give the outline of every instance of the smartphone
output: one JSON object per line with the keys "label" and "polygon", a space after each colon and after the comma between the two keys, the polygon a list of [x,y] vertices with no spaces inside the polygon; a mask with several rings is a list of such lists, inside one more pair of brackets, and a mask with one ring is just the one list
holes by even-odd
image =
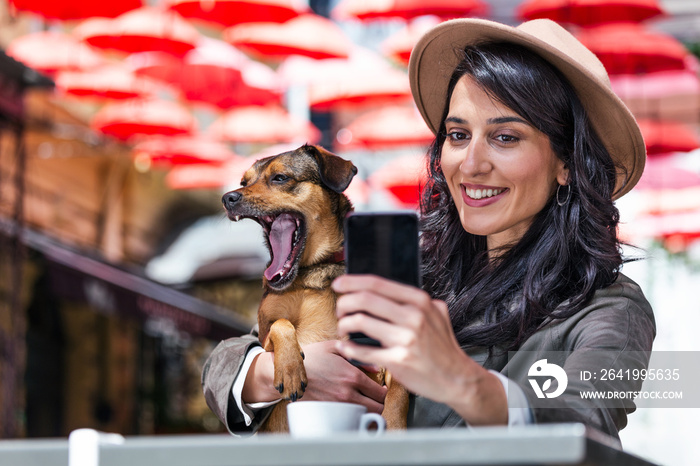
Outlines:
{"label": "smartphone", "polygon": [[[420,268],[418,216],[412,212],[390,212],[386,213],[370,212],[359,212],[348,215],[344,224],[346,273],[351,274],[372,274],[417,287],[421,284]],[[361,333],[350,334],[350,339],[357,343],[375,346],[381,346],[380,342]]]}

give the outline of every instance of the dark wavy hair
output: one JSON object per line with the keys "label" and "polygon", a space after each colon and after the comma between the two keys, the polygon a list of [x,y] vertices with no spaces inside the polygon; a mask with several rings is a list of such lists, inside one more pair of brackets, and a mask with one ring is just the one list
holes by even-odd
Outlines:
{"label": "dark wavy hair", "polygon": [[578,312],[597,290],[608,286],[616,280],[622,262],[621,247],[616,230],[620,215],[612,200],[618,168],[592,127],[587,114],[571,85],[559,71],[532,51],[510,43],[489,43],[467,47],[451,78],[443,119],[447,116],[450,97],[458,80],[468,74],[494,99],[511,109],[549,137],[553,151],[569,169],[570,198],[564,206],[559,206],[554,195],[537,215],[524,236],[493,260],[489,260],[485,237],[471,234],[464,230],[440,166],[442,147],[446,138],[444,122],[429,152],[429,179],[421,199],[423,270],[425,288],[434,298],[446,301],[457,338],[463,348],[481,346],[505,351],[516,349],[548,319],[564,319]]}

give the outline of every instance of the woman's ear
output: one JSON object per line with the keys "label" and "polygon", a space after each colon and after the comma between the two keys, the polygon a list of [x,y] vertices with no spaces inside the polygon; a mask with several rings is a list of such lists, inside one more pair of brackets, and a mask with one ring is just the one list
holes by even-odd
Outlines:
{"label": "woman's ear", "polygon": [[563,161],[560,161],[560,163],[556,178],[559,185],[565,186],[565,185],[569,184],[569,169]]}

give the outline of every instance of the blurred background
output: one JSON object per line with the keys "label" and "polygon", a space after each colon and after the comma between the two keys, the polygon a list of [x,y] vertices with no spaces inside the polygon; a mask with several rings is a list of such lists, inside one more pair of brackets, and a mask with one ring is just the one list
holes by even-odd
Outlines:
{"label": "blurred background", "polygon": [[[199,380],[202,364],[218,340],[246,333],[254,322],[261,291],[260,276],[268,258],[259,228],[253,221],[229,222],[221,209],[221,194],[236,187],[243,171],[259,158],[309,143],[318,143],[353,161],[360,171],[347,192],[358,210],[415,209],[424,176],[422,159],[433,137],[411,102],[406,67],[412,45],[428,27],[451,17],[483,17],[511,24],[543,16],[560,22],[598,55],[610,74],[612,87],[640,120],[650,158],[639,186],[618,202],[622,217],[621,234],[631,245],[626,254],[641,260],[626,264],[623,271],[641,285],[655,308],[658,326],[657,351],[698,351],[700,259],[700,2],[693,0],[117,0],[102,3],[73,0],[0,0],[0,438],[65,437],[75,428],[87,427],[129,435],[224,431],[203,400]],[[694,464],[700,452],[694,437],[699,409],[649,409],[633,414],[621,436],[626,450],[664,464]]]}

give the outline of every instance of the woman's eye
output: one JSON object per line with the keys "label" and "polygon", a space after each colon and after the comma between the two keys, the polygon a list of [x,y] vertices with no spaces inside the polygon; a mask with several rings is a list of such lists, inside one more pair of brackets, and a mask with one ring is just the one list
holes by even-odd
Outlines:
{"label": "woman's eye", "polygon": [[286,182],[289,178],[289,177],[283,174],[277,174],[272,177],[272,181],[277,183],[281,183]]}
{"label": "woman's eye", "polygon": [[448,139],[454,142],[460,141],[464,141],[468,139],[468,134],[464,132],[460,131],[449,131],[446,136]]}
{"label": "woman's eye", "polygon": [[505,143],[513,143],[519,141],[519,138],[515,136],[507,134],[500,134],[495,138],[499,141]]}

